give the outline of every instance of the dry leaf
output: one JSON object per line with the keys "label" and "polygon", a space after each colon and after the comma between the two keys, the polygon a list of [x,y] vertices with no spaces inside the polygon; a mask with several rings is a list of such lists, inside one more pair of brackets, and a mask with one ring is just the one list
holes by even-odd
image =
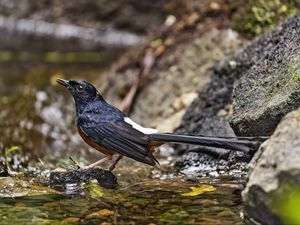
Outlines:
{"label": "dry leaf", "polygon": [[184,193],[181,193],[182,196],[196,196],[204,193],[209,192],[216,190],[216,188],[214,186],[205,184],[201,184],[198,186],[194,187],[190,187],[190,188],[192,191]]}
{"label": "dry leaf", "polygon": [[94,212],[88,215],[87,218],[92,218],[101,217],[110,216],[114,215],[114,211],[112,211],[108,209],[101,209],[101,210]]}

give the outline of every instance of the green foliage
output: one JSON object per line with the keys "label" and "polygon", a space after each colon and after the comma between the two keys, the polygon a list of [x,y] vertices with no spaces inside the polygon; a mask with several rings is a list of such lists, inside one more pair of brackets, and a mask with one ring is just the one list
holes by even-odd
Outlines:
{"label": "green foliage", "polygon": [[239,11],[233,21],[233,25],[234,29],[246,35],[251,37],[256,35],[260,33],[267,28],[271,28],[275,27],[278,23],[282,21],[286,18],[294,15],[299,11],[298,6],[299,2],[296,0],[247,0],[247,6],[241,5]]}
{"label": "green foliage", "polygon": [[5,153],[5,156],[9,155],[9,154],[18,150],[19,150],[19,147],[17,146],[13,146],[5,150],[4,155]]}
{"label": "green foliage", "polygon": [[162,39],[158,38],[160,39],[157,39],[151,42],[151,47],[157,47],[161,45],[162,45],[163,42]]}
{"label": "green foliage", "polygon": [[279,213],[281,218],[285,225],[286,224],[300,224],[300,213],[299,215],[300,209],[300,187],[295,186],[288,192],[290,193],[285,193],[285,198],[282,199],[278,205]]}

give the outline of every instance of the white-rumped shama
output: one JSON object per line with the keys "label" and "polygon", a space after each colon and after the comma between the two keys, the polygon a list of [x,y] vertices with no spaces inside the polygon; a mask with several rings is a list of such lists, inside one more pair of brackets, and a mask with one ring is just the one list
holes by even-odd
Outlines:
{"label": "white-rumped shama", "polygon": [[93,85],[83,80],[70,80],[58,79],[57,82],[67,88],[72,94],[75,100],[76,112],[76,123],[80,135],[87,144],[106,155],[104,158],[86,167],[87,168],[92,168],[107,160],[112,159],[113,155],[119,155],[110,168],[110,170],[113,170],[118,161],[124,156],[128,157],[137,161],[153,166],[159,163],[153,155],[156,147],[168,142],[193,144],[239,151],[248,152],[257,147],[257,145],[267,138],[263,137],[258,138],[252,137],[244,137],[238,138],[194,136],[167,134],[161,134],[155,129],[149,128],[145,128],[136,123],[115,107],[107,103]]}

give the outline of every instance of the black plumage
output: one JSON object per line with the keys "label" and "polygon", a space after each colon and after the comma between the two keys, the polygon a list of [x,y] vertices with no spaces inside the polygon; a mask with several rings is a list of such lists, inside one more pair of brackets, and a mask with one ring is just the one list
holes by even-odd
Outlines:
{"label": "black plumage", "polygon": [[66,80],[58,79],[58,83],[64,85],[72,94],[75,100],[76,112],[76,117],[77,127],[80,134],[87,143],[98,150],[109,155],[117,154],[128,157],[137,161],[154,166],[158,162],[152,154],[152,149],[166,142],[173,142],[193,144],[247,152],[253,149],[268,137],[262,137],[258,139],[251,137],[244,137],[240,139],[236,138],[194,136],[166,134],[153,133],[153,129],[142,127],[131,120],[117,108],[107,103],[99,93],[94,86],[87,82],[82,80]]}

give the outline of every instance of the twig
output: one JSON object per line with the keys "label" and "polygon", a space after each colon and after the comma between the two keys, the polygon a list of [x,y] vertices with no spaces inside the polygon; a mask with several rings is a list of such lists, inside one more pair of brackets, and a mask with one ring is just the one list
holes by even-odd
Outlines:
{"label": "twig", "polygon": [[155,62],[155,58],[153,53],[152,50],[147,50],[145,55],[143,59],[143,66],[140,71],[135,78],[129,91],[125,97],[122,101],[118,108],[122,111],[127,114],[130,113],[131,108],[133,104],[135,98],[139,90],[145,83],[146,82],[141,82],[149,79],[150,72]]}

